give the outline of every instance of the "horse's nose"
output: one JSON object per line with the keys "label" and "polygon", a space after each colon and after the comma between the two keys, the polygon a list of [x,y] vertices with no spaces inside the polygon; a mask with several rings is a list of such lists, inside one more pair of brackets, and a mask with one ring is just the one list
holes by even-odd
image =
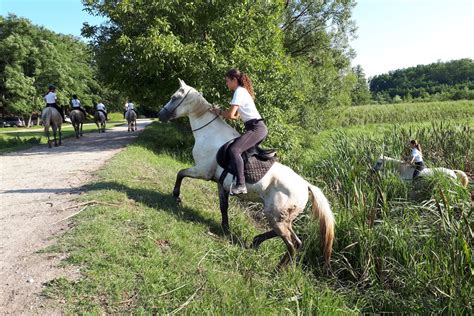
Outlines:
{"label": "horse's nose", "polygon": [[162,122],[166,122],[170,119],[169,118],[168,112],[163,109],[162,108],[158,114],[159,120]]}

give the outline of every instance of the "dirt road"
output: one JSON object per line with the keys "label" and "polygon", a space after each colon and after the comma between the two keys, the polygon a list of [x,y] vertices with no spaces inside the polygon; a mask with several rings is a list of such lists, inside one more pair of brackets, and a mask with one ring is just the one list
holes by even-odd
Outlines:
{"label": "dirt road", "polygon": [[[63,220],[80,209],[64,209],[75,204],[73,200],[81,193],[79,188],[94,178],[94,173],[109,159],[122,149],[137,136],[139,132],[127,133],[127,126],[119,126],[108,130],[104,133],[87,133],[80,139],[70,138],[63,141],[63,146],[48,149],[46,145],[37,146],[30,149],[0,156],[0,315],[9,314],[48,314],[60,312],[51,308],[45,300],[39,295],[45,283],[59,276],[73,277],[79,274],[75,270],[59,268],[58,264],[62,258],[48,254],[40,254],[38,251],[53,243],[56,236],[68,228],[68,220]],[[138,126],[140,131],[152,121],[139,119]]]}

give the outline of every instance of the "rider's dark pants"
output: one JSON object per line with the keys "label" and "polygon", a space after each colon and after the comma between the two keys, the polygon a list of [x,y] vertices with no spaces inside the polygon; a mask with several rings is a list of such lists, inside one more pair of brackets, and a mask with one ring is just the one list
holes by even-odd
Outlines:
{"label": "rider's dark pants", "polygon": [[264,120],[250,120],[245,123],[245,128],[246,132],[241,136],[230,146],[230,151],[232,158],[233,169],[237,171],[237,185],[245,184],[244,169],[244,163],[242,157],[242,153],[260,143],[265,139],[268,133],[267,128],[263,121]]}
{"label": "rider's dark pants", "polygon": [[65,119],[64,112],[64,111],[61,106],[60,108],[57,104],[58,103],[47,103],[47,106],[45,107],[52,107],[56,109],[60,114],[62,116],[63,120]]}
{"label": "rider's dark pants", "polygon": [[425,165],[423,161],[419,162],[415,162],[415,169],[413,174],[413,178],[416,178],[423,169],[425,169]]}

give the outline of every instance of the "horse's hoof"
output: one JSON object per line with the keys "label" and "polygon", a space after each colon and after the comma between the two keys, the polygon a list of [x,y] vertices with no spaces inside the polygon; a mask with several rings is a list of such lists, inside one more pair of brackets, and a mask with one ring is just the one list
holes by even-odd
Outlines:
{"label": "horse's hoof", "polygon": [[175,197],[175,200],[177,204],[181,204],[182,202],[181,198],[178,196],[179,197]]}
{"label": "horse's hoof", "polygon": [[230,228],[228,224],[226,224],[228,225],[225,224],[221,225],[222,229],[224,233],[225,234],[230,234]]}

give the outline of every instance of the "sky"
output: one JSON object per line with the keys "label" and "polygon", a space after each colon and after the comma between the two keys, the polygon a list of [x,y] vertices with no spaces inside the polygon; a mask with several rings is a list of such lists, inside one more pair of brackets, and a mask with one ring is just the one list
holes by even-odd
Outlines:
{"label": "sky", "polygon": [[[392,70],[436,62],[464,58],[474,59],[474,0],[359,0],[353,12],[353,19],[358,27],[357,38],[350,43],[357,55],[353,61],[353,65],[361,65],[367,77],[387,72]],[[95,24],[102,22],[103,18],[90,16],[84,10],[80,0],[0,0],[0,15],[11,13],[30,19],[34,24],[41,25],[55,32],[79,36],[83,21]]]}

